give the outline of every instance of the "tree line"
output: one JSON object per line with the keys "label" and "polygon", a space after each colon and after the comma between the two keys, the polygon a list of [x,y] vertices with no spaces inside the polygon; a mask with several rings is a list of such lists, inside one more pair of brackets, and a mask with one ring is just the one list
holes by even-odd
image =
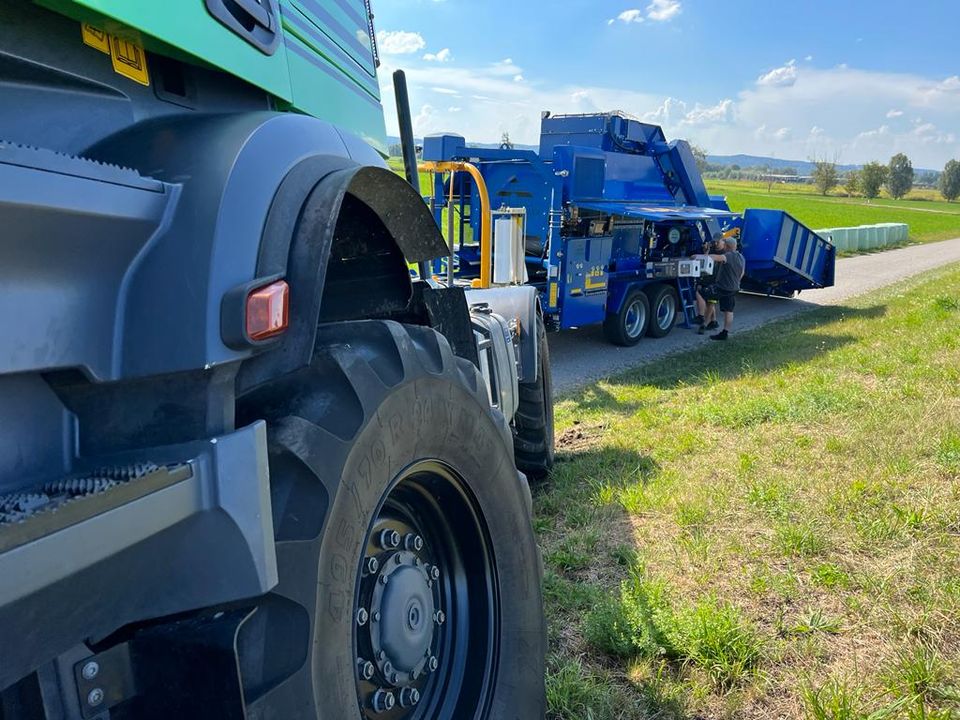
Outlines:
{"label": "tree line", "polygon": [[[885,187],[890,196],[895,199],[900,199],[907,195],[914,186],[916,175],[909,157],[901,152],[891,158],[890,162],[886,165],[873,161],[856,170],[848,172],[844,179],[844,188],[848,195],[861,195],[870,200],[879,196],[881,189]],[[812,176],[814,184],[822,195],[826,195],[840,184],[841,179],[835,162],[824,160],[815,160]],[[940,175],[938,184],[940,193],[949,203],[960,197],[960,161],[951,160],[946,163],[943,171]]]}

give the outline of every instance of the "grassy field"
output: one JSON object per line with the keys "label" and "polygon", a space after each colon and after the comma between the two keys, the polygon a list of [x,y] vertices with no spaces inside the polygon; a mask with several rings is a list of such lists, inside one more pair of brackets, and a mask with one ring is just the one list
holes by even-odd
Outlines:
{"label": "grassy field", "polygon": [[535,523],[545,560],[545,587],[551,648],[547,683],[550,720],[761,718],[809,718],[813,720],[960,719],[960,335],[959,269],[953,267],[868,296],[847,307],[827,308],[735,337],[736,341],[660,361],[560,400],[557,407],[559,462],[551,479],[535,491]]}
{"label": "grassy field", "polygon": [[739,211],[749,207],[785,210],[807,225],[815,229],[893,222],[910,224],[911,242],[929,242],[960,237],[960,204],[918,199],[895,200],[881,197],[869,202],[863,199],[818,195],[812,187],[807,185],[774,185],[770,193],[765,183],[746,181],[709,181],[708,188],[712,194],[725,195],[732,209]]}

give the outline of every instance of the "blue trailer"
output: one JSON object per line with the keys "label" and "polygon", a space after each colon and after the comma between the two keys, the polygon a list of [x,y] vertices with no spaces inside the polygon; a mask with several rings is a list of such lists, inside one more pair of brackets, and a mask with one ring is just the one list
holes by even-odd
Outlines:
{"label": "blue trailer", "polygon": [[[537,287],[547,324],[556,330],[603,323],[607,338],[620,345],[633,345],[645,335],[659,337],[668,334],[679,320],[689,326],[695,318],[695,282],[710,262],[698,256],[706,242],[718,234],[738,235],[747,263],[744,290],[788,297],[802,290],[833,285],[835,254],[833,245],[784,212],[768,210],[731,211],[723,198],[709,196],[687,141],[667,141],[662,128],[617,113],[555,116],[543,113],[539,151],[469,147],[462,136],[448,134],[426,137],[423,149],[424,168],[434,172],[431,204],[451,244],[451,257],[444,267],[434,269],[482,286],[525,282]],[[521,268],[510,266],[508,242],[511,235],[520,246]]]}

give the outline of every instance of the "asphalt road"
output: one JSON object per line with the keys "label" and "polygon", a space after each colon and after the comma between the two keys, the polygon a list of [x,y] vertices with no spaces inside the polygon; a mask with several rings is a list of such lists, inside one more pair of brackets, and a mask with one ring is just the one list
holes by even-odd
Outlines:
{"label": "asphalt road", "polygon": [[[845,300],[928,270],[960,261],[960,239],[914,246],[883,252],[837,260],[835,287],[803,292],[796,300],[743,295],[738,296],[734,330],[730,342],[736,342],[736,333],[821,306],[841,304]],[[646,338],[632,348],[617,347],[606,342],[599,325],[551,334],[549,339],[555,391],[561,393],[676,352],[697,348],[710,342],[706,336],[699,336],[693,331],[677,327],[667,337],[660,339]]]}

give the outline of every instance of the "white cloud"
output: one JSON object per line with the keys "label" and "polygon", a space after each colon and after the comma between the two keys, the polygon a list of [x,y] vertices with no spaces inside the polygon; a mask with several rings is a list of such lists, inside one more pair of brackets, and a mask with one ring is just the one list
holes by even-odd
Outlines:
{"label": "white cloud", "polygon": [[448,108],[447,112],[452,113],[458,113],[462,111],[462,108],[457,106],[453,106]]}
{"label": "white cloud", "polygon": [[932,123],[923,123],[915,127],[912,133],[922,144],[930,144],[951,145],[957,143],[957,138],[955,134],[951,132],[941,132],[938,127]]}
{"label": "white cloud", "polygon": [[380,52],[385,55],[400,55],[416,53],[426,47],[426,43],[423,37],[419,33],[403,31],[380,31],[377,35],[377,41]]}
{"label": "white cloud", "polygon": [[706,125],[726,122],[730,120],[734,104],[733,100],[729,99],[725,99],[715,105],[704,107],[698,104],[683,117],[682,124],[689,125]]}
{"label": "white cloud", "polygon": [[886,113],[886,117],[890,119],[897,118],[903,116],[904,112],[901,110],[895,109],[891,109]]}
{"label": "white cloud", "polygon": [[960,76],[953,76],[948,78],[938,85],[938,89],[944,92],[960,92]]}
{"label": "white cloud", "polygon": [[648,13],[647,18],[654,21],[669,21],[681,12],[681,2],[678,0],[653,0],[647,9]]}
{"label": "white cloud", "polygon": [[445,95],[458,96],[460,93],[456,90],[450,88],[442,87],[434,87],[429,88],[434,92]]}
{"label": "white cloud", "polygon": [[424,60],[431,62],[449,62],[452,58],[452,54],[450,48],[445,48],[436,53],[426,53],[423,57]]}
{"label": "white cloud", "polygon": [[609,20],[607,25],[612,25],[618,20],[624,23],[640,23],[644,22],[643,12],[639,9],[630,9],[621,13],[615,18]]}
{"label": "white cloud", "polygon": [[513,77],[513,81],[518,83],[524,81],[524,78],[522,74],[518,74]]}
{"label": "white cloud", "polygon": [[680,122],[687,116],[687,106],[685,102],[668,96],[660,105],[653,110],[647,111],[640,115],[639,118],[645,122],[662,125],[668,125]]}
{"label": "white cloud", "polygon": [[760,76],[756,81],[758,85],[764,86],[775,86],[779,87],[786,86],[791,86],[796,82],[798,71],[796,65],[795,60],[790,60],[784,66],[776,68]]}
{"label": "white cloud", "polygon": [[640,8],[634,8],[623,11],[618,16],[607,21],[607,25],[612,25],[619,21],[626,24],[638,24],[649,20],[655,22],[663,22],[671,20],[681,12],[681,0],[652,0],[646,9],[646,16]]}
{"label": "white cloud", "polygon": [[808,55],[804,58],[806,62],[810,62],[813,61],[814,57],[812,55]]}
{"label": "white cloud", "polygon": [[[421,108],[415,128],[418,135],[443,131],[459,132],[475,142],[495,142],[505,130],[516,143],[537,144],[542,110],[558,113],[593,113],[620,109],[645,121],[662,125],[668,138],[686,138],[716,154],[746,153],[802,160],[814,156],[837,157],[842,163],[859,163],[877,159],[884,162],[896,152],[906,152],[918,168],[940,168],[949,157],[960,157],[960,93],[954,90],[960,79],[876,72],[851,68],[819,68],[806,64],[788,63],[760,75],[760,80],[776,70],[781,72],[764,82],[757,80],[730,97],[667,96],[598,85],[548,84],[539,76],[509,60],[471,67],[422,61],[418,55],[415,61],[404,61],[415,107]],[[391,134],[396,135],[392,94],[383,95]],[[900,121],[888,120],[888,126],[876,122],[892,109],[902,113]],[[434,92],[431,88],[455,88],[461,95],[452,103],[452,96]],[[390,77],[390,57],[385,59],[382,77]],[[518,74],[524,82],[513,81]]]}

